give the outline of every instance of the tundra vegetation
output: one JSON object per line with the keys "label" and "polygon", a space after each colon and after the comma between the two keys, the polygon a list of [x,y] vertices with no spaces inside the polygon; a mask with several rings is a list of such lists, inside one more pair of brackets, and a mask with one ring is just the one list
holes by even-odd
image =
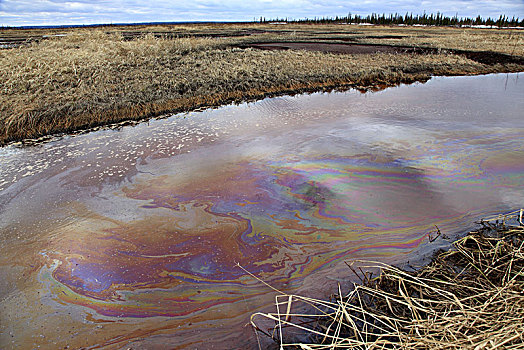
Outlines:
{"label": "tundra vegetation", "polygon": [[[208,24],[129,26],[108,26],[96,28],[49,29],[1,29],[0,36],[4,49],[0,50],[0,144],[59,133],[70,132],[126,121],[135,121],[156,116],[283,94],[346,88],[372,89],[417,81],[424,81],[435,75],[464,75],[522,71],[524,66],[524,31],[508,29],[481,29],[446,27],[421,27],[288,24],[250,23],[246,24]],[[303,43],[328,45],[328,50],[261,50],[255,45],[266,43]],[[397,51],[341,54],[330,52],[329,45],[358,47],[364,44],[376,47],[393,47]]]}

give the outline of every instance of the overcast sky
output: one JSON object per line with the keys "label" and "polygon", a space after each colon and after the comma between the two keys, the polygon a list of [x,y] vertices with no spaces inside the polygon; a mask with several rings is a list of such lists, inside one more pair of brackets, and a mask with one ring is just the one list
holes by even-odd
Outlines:
{"label": "overcast sky", "polygon": [[484,17],[497,17],[501,14],[524,18],[524,0],[396,0],[390,1],[376,0],[184,0],[45,0],[0,0],[0,26],[82,24],[119,23],[188,21],[250,21],[261,16],[269,18],[282,17],[299,18],[321,16],[344,16],[350,13],[364,15],[374,13],[401,13],[412,12],[416,14],[441,12],[448,16],[473,17],[480,15]]}

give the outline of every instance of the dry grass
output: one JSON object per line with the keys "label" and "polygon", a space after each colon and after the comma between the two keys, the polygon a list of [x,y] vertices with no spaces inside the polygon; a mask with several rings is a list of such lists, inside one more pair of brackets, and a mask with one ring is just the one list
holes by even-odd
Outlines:
{"label": "dry grass", "polygon": [[[238,25],[208,25],[110,28],[102,29],[82,29],[53,31],[52,34],[68,34],[64,37],[54,37],[14,49],[0,50],[0,143],[62,132],[67,132],[127,120],[136,120],[168,113],[224,104],[229,102],[255,99],[270,95],[335,88],[366,87],[428,79],[432,75],[459,75],[522,70],[522,65],[484,65],[461,56],[446,54],[410,55],[404,54],[342,55],[314,52],[286,51],[264,51],[234,48],[234,45],[252,42],[277,40],[319,40],[333,34],[351,36],[358,41],[366,41],[363,29],[354,30],[354,26],[287,26],[283,29],[272,26]],[[6,30],[0,36],[29,35],[36,32]],[[134,32],[135,40],[128,40],[130,32]],[[141,35],[145,30],[156,34]]]}
{"label": "dry grass", "polygon": [[[524,227],[522,223],[522,210],[504,216],[485,221],[482,230],[470,234],[454,243],[455,249],[436,255],[432,263],[416,272],[409,272],[384,264],[364,264],[361,268],[381,268],[381,275],[377,278],[361,277],[364,281],[345,297],[339,297],[333,302],[324,301],[292,295],[278,295],[277,300],[277,314],[254,314],[253,319],[260,317],[268,318],[276,322],[275,333],[281,348],[322,349],[524,349]],[[285,343],[286,334],[292,328],[309,332],[311,342],[297,343]],[[504,223],[494,224],[495,219],[503,221],[520,214],[520,226],[506,227]],[[300,304],[305,304],[315,311],[310,314],[293,314],[292,310]],[[311,326],[311,319],[316,321],[316,326]]]}

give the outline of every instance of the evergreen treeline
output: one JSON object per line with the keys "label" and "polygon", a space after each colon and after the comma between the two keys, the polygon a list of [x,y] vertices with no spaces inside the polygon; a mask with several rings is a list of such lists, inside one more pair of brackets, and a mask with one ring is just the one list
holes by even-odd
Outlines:
{"label": "evergreen treeline", "polygon": [[453,16],[455,17],[449,17],[437,12],[437,14],[430,14],[414,15],[411,13],[407,13],[403,16],[397,13],[388,15],[384,14],[379,15],[375,13],[367,16],[353,15],[350,13],[346,16],[326,17],[310,19],[309,18],[301,19],[278,18],[274,19],[267,19],[264,17],[260,17],[259,21],[263,23],[272,22],[300,23],[311,24],[331,24],[335,23],[354,24],[360,24],[365,23],[383,25],[417,25],[440,26],[461,26],[482,25],[500,27],[524,27],[524,19],[520,20],[514,17],[510,18],[502,14],[498,19],[493,19],[489,17],[485,19],[480,16],[473,18]]}

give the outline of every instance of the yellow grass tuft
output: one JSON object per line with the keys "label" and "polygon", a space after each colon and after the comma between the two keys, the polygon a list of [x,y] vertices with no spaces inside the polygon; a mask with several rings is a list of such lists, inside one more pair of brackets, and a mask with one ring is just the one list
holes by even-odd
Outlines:
{"label": "yellow grass tuft", "polygon": [[[429,265],[415,272],[408,272],[386,264],[363,262],[362,269],[381,269],[379,278],[370,279],[368,275],[361,276],[363,283],[357,286],[347,295],[343,297],[341,292],[333,302],[282,294],[276,297],[277,312],[268,314],[258,313],[252,316],[252,323],[258,331],[257,321],[260,317],[275,321],[274,337],[281,349],[470,349],[524,349],[524,227],[522,223],[523,209],[515,212],[483,221],[484,228],[454,242],[454,250],[438,253]],[[291,342],[286,335],[292,329],[298,329],[308,334],[310,342]],[[516,217],[521,226],[506,227],[505,220]],[[312,312],[305,314],[291,311],[302,305],[306,305]]]}

